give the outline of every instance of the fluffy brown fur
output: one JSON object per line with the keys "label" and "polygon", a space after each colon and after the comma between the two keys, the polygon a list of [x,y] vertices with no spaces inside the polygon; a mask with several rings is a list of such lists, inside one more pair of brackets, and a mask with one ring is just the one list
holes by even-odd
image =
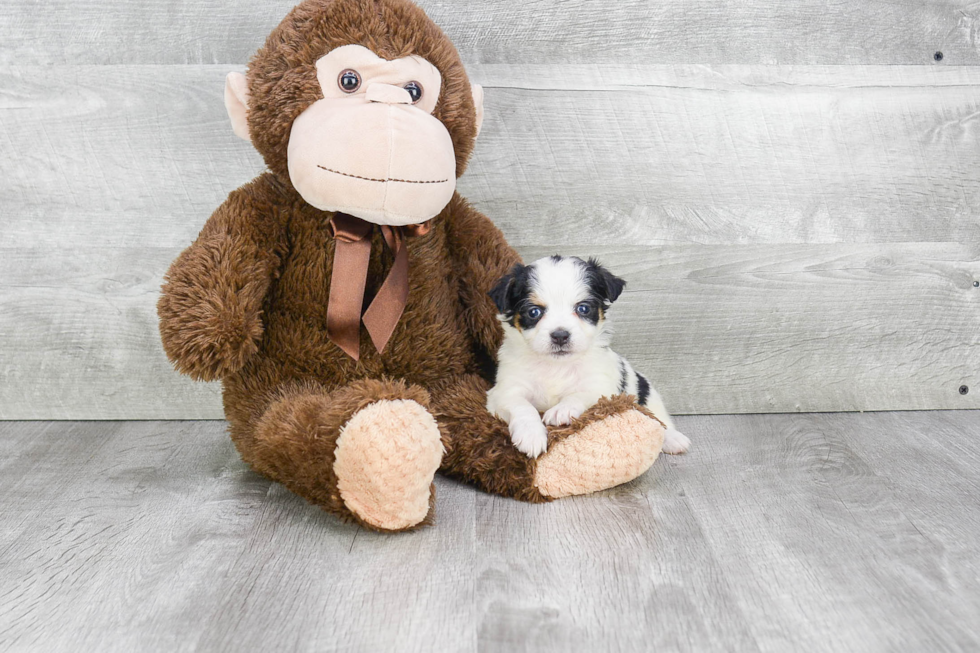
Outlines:
{"label": "fluffy brown fur", "polygon": [[[311,382],[286,385],[253,427],[232,435],[244,460],[261,473],[281,482],[291,490],[333,513],[344,518],[360,521],[358,516],[346,507],[337,488],[337,477],[334,471],[334,450],[341,429],[351,416],[369,404],[381,400],[406,399],[415,401],[424,407],[429,408],[429,393],[417,386],[410,386],[403,381],[363,379],[331,392]],[[430,491],[434,501],[434,484]]]}
{"label": "fluffy brown fur", "polygon": [[[333,451],[347,419],[369,403],[385,399],[410,399],[429,409],[437,419],[446,450],[441,471],[496,493],[529,501],[547,500],[533,485],[535,463],[511,445],[506,425],[485,410],[488,369],[503,335],[488,290],[520,259],[493,224],[456,194],[425,234],[407,240],[410,259],[408,304],[383,354],[378,353],[362,328],[359,361],[354,361],[327,338],[326,316],[334,250],[328,214],[307,204],[291,186],[286,166],[286,149],[291,122],[320,95],[313,63],[332,48],[355,42],[387,58],[420,54],[441,70],[444,82],[435,114],[452,134],[460,174],[471,152],[476,131],[474,107],[466,74],[451,43],[420,9],[403,0],[306,0],[288,15],[249,64],[249,130],[271,171],[233,192],[207,223],[197,240],[170,267],[158,306],[163,346],[178,370],[199,379],[222,379],[224,405],[232,437],[243,458],[258,471],[339,517],[358,519],[339,497]],[[601,402],[573,425],[553,432],[556,441],[571,436],[586,424],[637,406],[631,399],[621,397]],[[373,297],[392,262],[375,229],[365,300]]]}

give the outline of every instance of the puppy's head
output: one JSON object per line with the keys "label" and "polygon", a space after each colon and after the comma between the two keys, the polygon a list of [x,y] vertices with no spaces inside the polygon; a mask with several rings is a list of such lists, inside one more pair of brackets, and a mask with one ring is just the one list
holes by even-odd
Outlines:
{"label": "puppy's head", "polygon": [[558,255],[537,260],[529,265],[517,265],[489,293],[500,313],[505,325],[516,330],[535,353],[559,358],[582,353],[594,346],[605,329],[605,310],[620,296],[626,282],[615,276],[593,259],[586,261],[576,257],[562,257]]}

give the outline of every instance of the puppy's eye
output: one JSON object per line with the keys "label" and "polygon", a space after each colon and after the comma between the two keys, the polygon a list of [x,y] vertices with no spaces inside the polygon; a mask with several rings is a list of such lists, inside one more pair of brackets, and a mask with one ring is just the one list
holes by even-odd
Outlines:
{"label": "puppy's eye", "polygon": [[351,69],[343,70],[338,78],[338,85],[343,92],[348,93],[353,93],[360,87],[361,83],[360,75],[355,71]]}
{"label": "puppy's eye", "polygon": [[580,316],[585,317],[591,314],[592,310],[591,306],[587,304],[578,304],[576,307],[576,313]]}
{"label": "puppy's eye", "polygon": [[527,317],[534,320],[540,318],[543,313],[542,308],[535,306],[531,306],[526,312]]}
{"label": "puppy's eye", "polygon": [[415,81],[409,81],[403,88],[408,91],[411,97],[413,104],[417,103],[421,98],[423,94],[423,90],[421,85]]}

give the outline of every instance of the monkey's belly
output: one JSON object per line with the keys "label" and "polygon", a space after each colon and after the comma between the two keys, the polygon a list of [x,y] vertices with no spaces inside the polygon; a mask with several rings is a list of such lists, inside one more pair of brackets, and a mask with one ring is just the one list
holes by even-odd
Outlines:
{"label": "monkey's belly", "polygon": [[278,394],[283,387],[311,382],[328,391],[363,378],[397,378],[426,387],[440,380],[477,371],[473,348],[461,326],[456,324],[461,318],[457,315],[432,316],[410,301],[404,316],[382,353],[378,353],[366,332],[362,329],[359,361],[355,361],[328,339],[325,321],[297,312],[271,310],[265,316],[265,330],[258,351],[237,374],[225,379],[226,412],[235,412],[232,406],[249,406],[248,414],[237,415],[241,419],[253,419],[270,398]]}

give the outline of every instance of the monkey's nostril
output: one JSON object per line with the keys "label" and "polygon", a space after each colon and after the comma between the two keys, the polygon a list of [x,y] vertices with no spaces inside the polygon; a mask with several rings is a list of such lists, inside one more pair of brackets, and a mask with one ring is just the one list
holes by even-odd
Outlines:
{"label": "monkey's nostril", "polygon": [[410,92],[403,88],[383,83],[372,83],[367,88],[365,96],[368,101],[389,104],[412,104],[413,102]]}

